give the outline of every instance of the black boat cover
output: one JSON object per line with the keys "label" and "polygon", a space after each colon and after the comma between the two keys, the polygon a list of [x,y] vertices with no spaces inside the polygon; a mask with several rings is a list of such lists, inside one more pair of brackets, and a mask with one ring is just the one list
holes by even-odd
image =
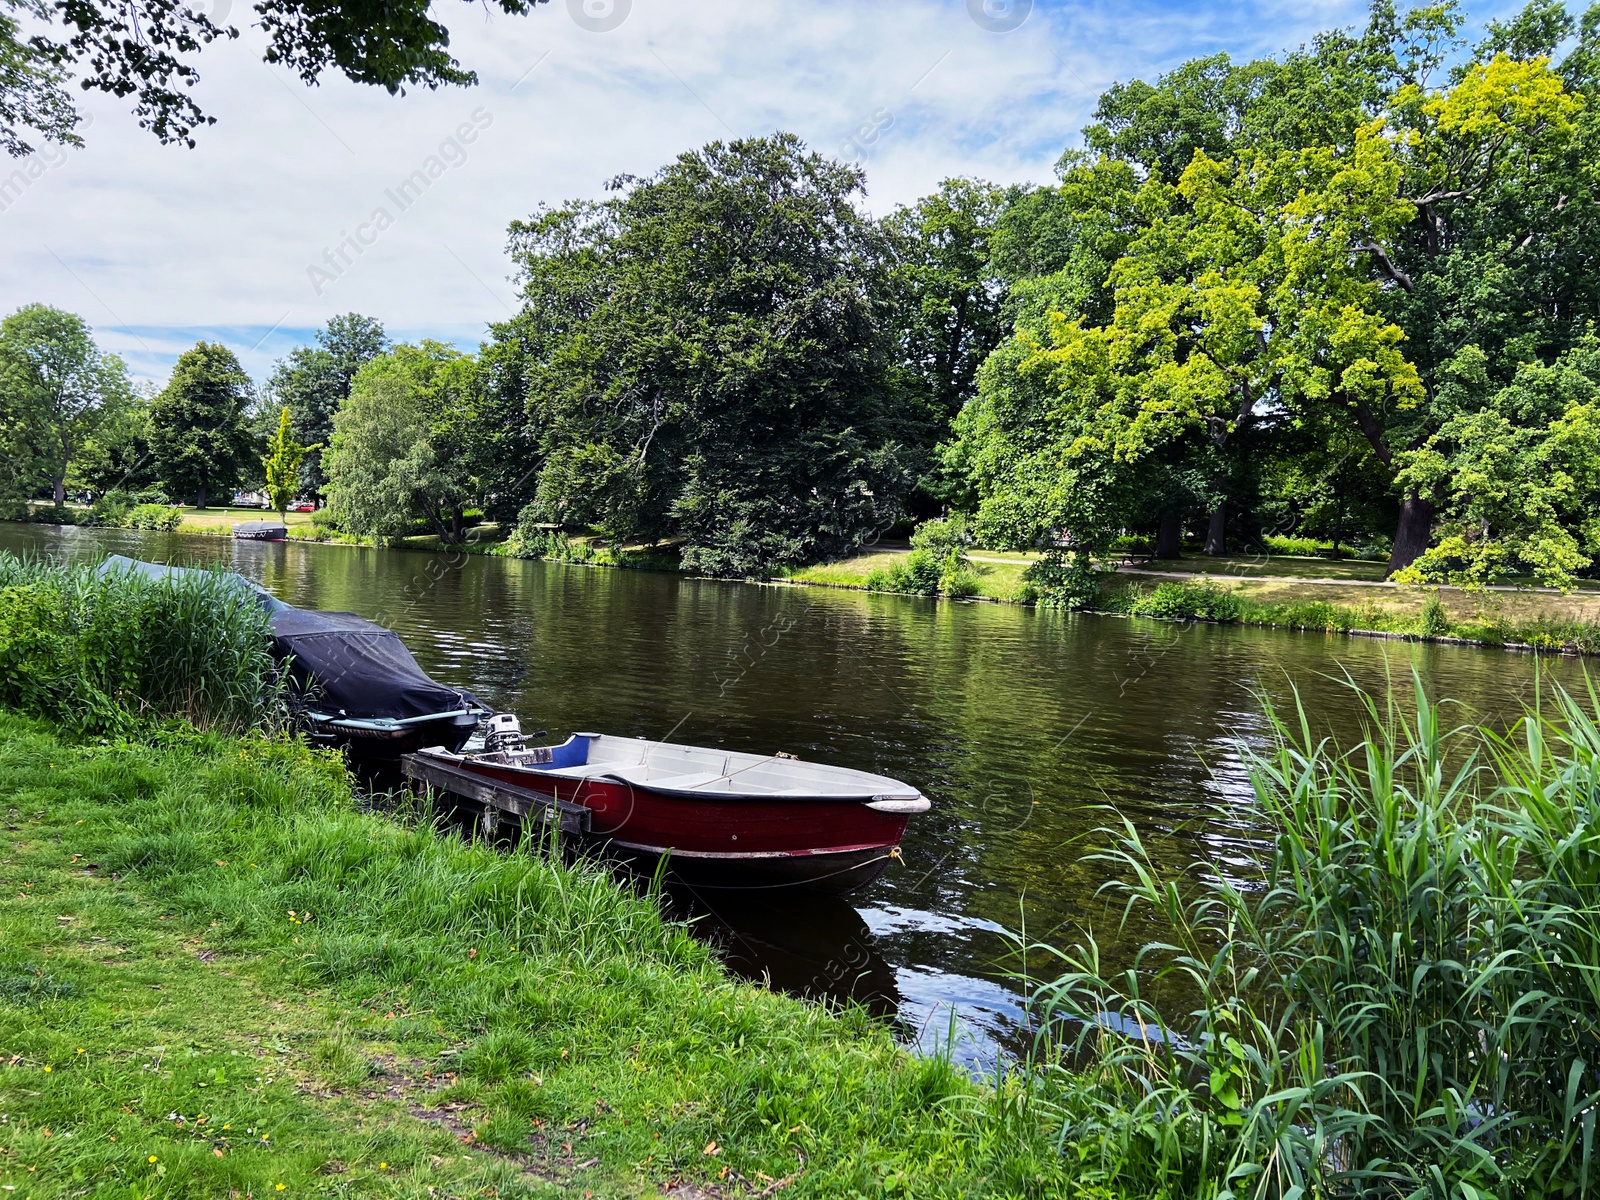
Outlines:
{"label": "black boat cover", "polygon": [[236,538],[266,540],[270,539],[283,540],[287,534],[287,527],[283,523],[275,521],[249,521],[233,524],[233,534]]}
{"label": "black boat cover", "polygon": [[412,718],[481,705],[471,693],[443,686],[426,675],[398,636],[382,626],[350,613],[311,611],[287,608],[273,614],[274,654],[281,659],[289,658],[291,682],[298,702],[321,713],[356,718]]}

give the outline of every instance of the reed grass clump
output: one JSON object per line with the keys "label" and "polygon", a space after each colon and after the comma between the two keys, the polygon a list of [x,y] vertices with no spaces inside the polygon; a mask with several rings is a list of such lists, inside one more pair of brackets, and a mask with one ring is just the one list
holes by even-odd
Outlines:
{"label": "reed grass clump", "polygon": [[1062,1143],[1129,1195],[1222,1197],[1371,1196],[1454,1198],[1587,1195],[1600,1184],[1595,1132],[1600,1090],[1600,705],[1558,692],[1551,707],[1529,712],[1504,737],[1475,727],[1449,731],[1419,685],[1409,721],[1367,699],[1368,737],[1349,752],[1314,739],[1303,711],[1291,726],[1273,714],[1274,746],[1247,756],[1263,837],[1242,863],[1163,878],[1131,822],[1112,828],[1097,859],[1112,872],[1126,919],[1151,920],[1158,931],[1129,971],[1105,972],[1092,937],[1065,951],[1038,946],[1060,973],[1032,995],[1042,1022],[1037,1062],[1059,1085]]}
{"label": "reed grass clump", "polygon": [[0,704],[49,717],[75,730],[122,731],[151,720],[182,718],[204,728],[242,731],[275,721],[279,708],[279,686],[269,648],[267,616],[251,594],[224,572],[161,581],[122,571],[108,574],[0,553]]}

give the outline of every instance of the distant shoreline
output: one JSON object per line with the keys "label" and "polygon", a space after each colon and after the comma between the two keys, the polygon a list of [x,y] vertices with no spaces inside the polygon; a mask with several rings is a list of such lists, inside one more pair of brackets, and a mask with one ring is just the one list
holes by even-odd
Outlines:
{"label": "distant shoreline", "polygon": [[[1426,588],[1384,582],[1380,564],[1264,555],[1220,560],[1185,557],[1162,569],[1126,565],[1103,574],[1100,600],[1079,611],[1173,621],[1215,623],[1441,645],[1575,656],[1600,654],[1600,588],[1566,592],[1532,587]],[[974,591],[963,596],[923,596],[872,585],[868,579],[905,552],[896,547],[793,570],[781,576],[732,582],[835,588],[912,598],[1038,606],[1024,575],[1036,555],[975,549],[968,557]],[[485,525],[490,535],[465,544],[445,544],[432,534],[384,542],[319,531],[312,537],[310,513],[289,513],[287,541],[368,549],[507,557],[502,526]],[[575,538],[573,545],[597,547],[585,557],[545,556],[538,561],[638,570],[671,571],[659,554],[606,547]],[[178,533],[228,538],[236,521],[263,519],[263,510],[184,508]],[[1349,578],[1330,578],[1330,570],[1343,571]]]}

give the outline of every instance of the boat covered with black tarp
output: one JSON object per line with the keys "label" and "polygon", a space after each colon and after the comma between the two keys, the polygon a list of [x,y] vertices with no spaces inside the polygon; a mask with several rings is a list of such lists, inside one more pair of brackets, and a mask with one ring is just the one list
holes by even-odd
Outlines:
{"label": "boat covered with black tarp", "polygon": [[347,747],[359,756],[389,758],[427,745],[459,750],[490,710],[468,691],[440,684],[427,675],[395,632],[353,613],[306,610],[290,606],[244,576],[231,572],[169,566],[112,555],[98,569],[100,573],[131,572],[150,578],[219,577],[244,589],[267,613],[272,635],[271,650],[287,679],[290,709],[314,741]]}
{"label": "boat covered with black tarp", "polygon": [[233,524],[233,537],[240,540],[283,541],[287,538],[287,526],[280,521],[250,521]]}
{"label": "boat covered with black tarp", "polygon": [[396,754],[422,746],[445,745],[458,750],[489,711],[470,692],[438,683],[426,674],[395,632],[353,613],[312,611],[287,607],[271,616],[275,656],[287,665],[292,705],[306,716],[314,736],[327,736],[360,749]]}

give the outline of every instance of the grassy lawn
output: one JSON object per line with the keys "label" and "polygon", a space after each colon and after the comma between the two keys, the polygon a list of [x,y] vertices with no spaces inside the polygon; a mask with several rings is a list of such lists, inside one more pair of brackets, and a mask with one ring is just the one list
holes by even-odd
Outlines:
{"label": "grassy lawn", "polygon": [[[797,583],[860,588],[865,588],[869,574],[876,569],[884,569],[903,554],[891,551],[857,556],[836,562],[798,569],[785,577]],[[972,555],[971,569],[978,582],[978,596],[986,599],[1010,602],[1016,600],[1022,576],[1030,560],[1020,556],[1001,561],[989,557],[989,552],[983,550]]]}
{"label": "grassy lawn", "polygon": [[[1545,649],[1580,648],[1587,653],[1600,652],[1600,592],[1590,588],[1571,592],[1373,587],[1382,577],[1383,563],[1287,556],[1212,558],[1193,557],[1154,564],[1152,570],[1182,575],[1180,580],[1130,568],[1103,576],[1100,610],[1177,619],[1201,618],[1298,628],[1377,631],[1409,635],[1448,636],[1492,643],[1530,643]],[[1004,602],[1025,602],[1023,575],[1031,559],[1020,554],[1001,557],[983,549],[969,555],[979,597]],[[903,551],[882,551],[791,572],[786,578],[795,583],[867,589],[870,575],[904,559]],[[1216,596],[1232,597],[1219,605]]]}
{"label": "grassy lawn", "polygon": [[1212,557],[1189,555],[1178,559],[1164,560],[1137,559],[1130,569],[1137,570],[1206,574],[1215,576],[1303,578],[1380,581],[1385,577],[1386,563],[1363,560],[1336,560],[1313,557],[1270,555],[1233,555]]}
{"label": "grassy lawn", "polygon": [[[1344,579],[1375,582],[1383,580],[1385,563],[1286,556],[1226,556],[1214,558],[1193,555],[1175,560],[1146,561],[1141,558],[1121,572],[1131,576],[1142,570],[1216,576],[1225,579],[1283,578]],[[979,582],[979,597],[1012,602],[1018,598],[1023,570],[1042,557],[1037,553],[1001,551],[975,548],[967,554]],[[865,587],[867,575],[875,569],[883,569],[906,552],[897,549],[857,555],[850,558],[797,570],[786,576],[794,582],[849,587]]]}
{"label": "grassy lawn", "polygon": [[1044,1120],[1013,1095],[999,1101],[941,1060],[914,1059],[861,1012],[836,1013],[730,979],[704,947],[597,867],[469,846],[456,838],[357,811],[339,767],[297,745],[169,733],[162,746],[66,744],[42,725],[0,713],[0,1188],[20,1197],[177,1197],[654,1195],[678,1180],[694,1185],[679,1196],[1038,1196],[1063,1194],[1065,1161],[1049,1147]]}
{"label": "grassy lawn", "polygon": [[[277,521],[278,515],[275,511],[240,507],[212,507],[201,510],[181,506],[182,520],[181,530],[186,532],[231,533],[233,524],[246,521]],[[291,534],[308,534],[312,531],[311,512],[288,512],[283,519]]]}

